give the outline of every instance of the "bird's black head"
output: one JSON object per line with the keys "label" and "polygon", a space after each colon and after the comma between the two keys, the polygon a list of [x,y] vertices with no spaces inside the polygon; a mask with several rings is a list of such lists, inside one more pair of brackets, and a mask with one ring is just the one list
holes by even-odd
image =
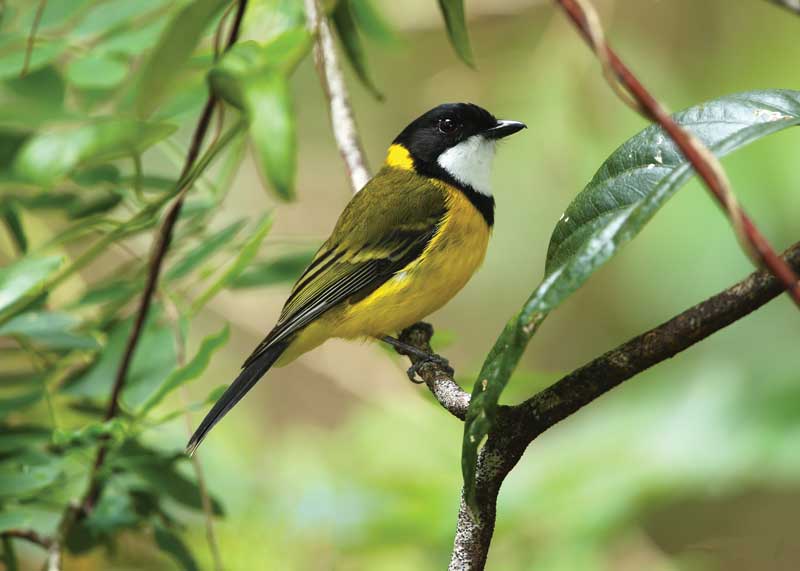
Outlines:
{"label": "bird's black head", "polygon": [[498,121],[489,111],[470,103],[445,103],[430,110],[411,122],[394,140],[394,144],[400,144],[408,151],[416,163],[435,163],[444,152],[477,135],[488,141],[498,139],[513,134],[526,126],[516,121]]}

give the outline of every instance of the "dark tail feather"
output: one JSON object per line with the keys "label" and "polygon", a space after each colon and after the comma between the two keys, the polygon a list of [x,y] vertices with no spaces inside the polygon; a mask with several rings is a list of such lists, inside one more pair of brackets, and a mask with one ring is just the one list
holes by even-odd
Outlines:
{"label": "dark tail feather", "polygon": [[245,395],[271,367],[288,346],[288,342],[284,341],[276,344],[266,349],[255,359],[243,368],[239,375],[218,400],[189,440],[186,450],[187,454],[192,455],[208,433]]}

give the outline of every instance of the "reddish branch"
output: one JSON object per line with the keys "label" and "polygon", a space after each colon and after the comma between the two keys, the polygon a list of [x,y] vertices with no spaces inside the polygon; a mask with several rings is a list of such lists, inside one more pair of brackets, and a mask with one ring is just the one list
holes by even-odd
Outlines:
{"label": "reddish branch", "polygon": [[[118,414],[119,400],[156,291],[161,270],[172,240],[173,232],[180,214],[189,185],[180,189],[161,226],[152,252],[146,284],[138,306],[133,326],[129,335],[122,358],[114,379],[111,395],[105,415],[105,420],[110,420]],[[218,98],[210,92],[192,137],[185,162],[179,180],[184,178],[192,169],[201,151]],[[100,472],[108,453],[108,445],[104,442],[98,450],[90,480],[90,485],[81,504],[82,515],[87,515],[94,507],[102,491],[103,483]],[[226,49],[233,45],[238,38],[247,4],[247,0],[239,0],[226,45]]]}
{"label": "reddish branch", "polygon": [[638,104],[647,117],[662,126],[697,172],[713,195],[729,215],[735,226],[740,226],[742,237],[767,269],[779,278],[796,304],[800,308],[800,283],[796,274],[778,255],[745,212],[739,208],[726,186],[720,172],[698,146],[693,136],[676,123],[659,103],[606,43],[596,44],[597,40],[603,37],[591,25],[583,6],[589,0],[555,0],[563,9],[595,52],[609,65],[618,79]]}

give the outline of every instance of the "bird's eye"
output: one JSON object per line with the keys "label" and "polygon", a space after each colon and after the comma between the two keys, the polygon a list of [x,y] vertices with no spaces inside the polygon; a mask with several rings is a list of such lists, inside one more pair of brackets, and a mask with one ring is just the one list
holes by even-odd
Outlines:
{"label": "bird's eye", "polygon": [[451,134],[457,129],[458,125],[453,119],[449,118],[444,118],[439,121],[438,126],[440,132],[446,134]]}

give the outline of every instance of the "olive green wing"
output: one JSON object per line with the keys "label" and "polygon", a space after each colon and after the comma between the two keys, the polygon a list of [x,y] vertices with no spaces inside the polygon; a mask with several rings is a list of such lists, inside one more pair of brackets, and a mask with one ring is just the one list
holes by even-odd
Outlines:
{"label": "olive green wing", "polygon": [[347,300],[363,299],[415,259],[419,257],[435,234],[446,213],[446,192],[428,179],[408,171],[384,168],[349,203],[340,217],[330,237],[320,249],[293,288],[276,325],[243,365],[250,364],[272,345],[288,338],[332,308]]}

